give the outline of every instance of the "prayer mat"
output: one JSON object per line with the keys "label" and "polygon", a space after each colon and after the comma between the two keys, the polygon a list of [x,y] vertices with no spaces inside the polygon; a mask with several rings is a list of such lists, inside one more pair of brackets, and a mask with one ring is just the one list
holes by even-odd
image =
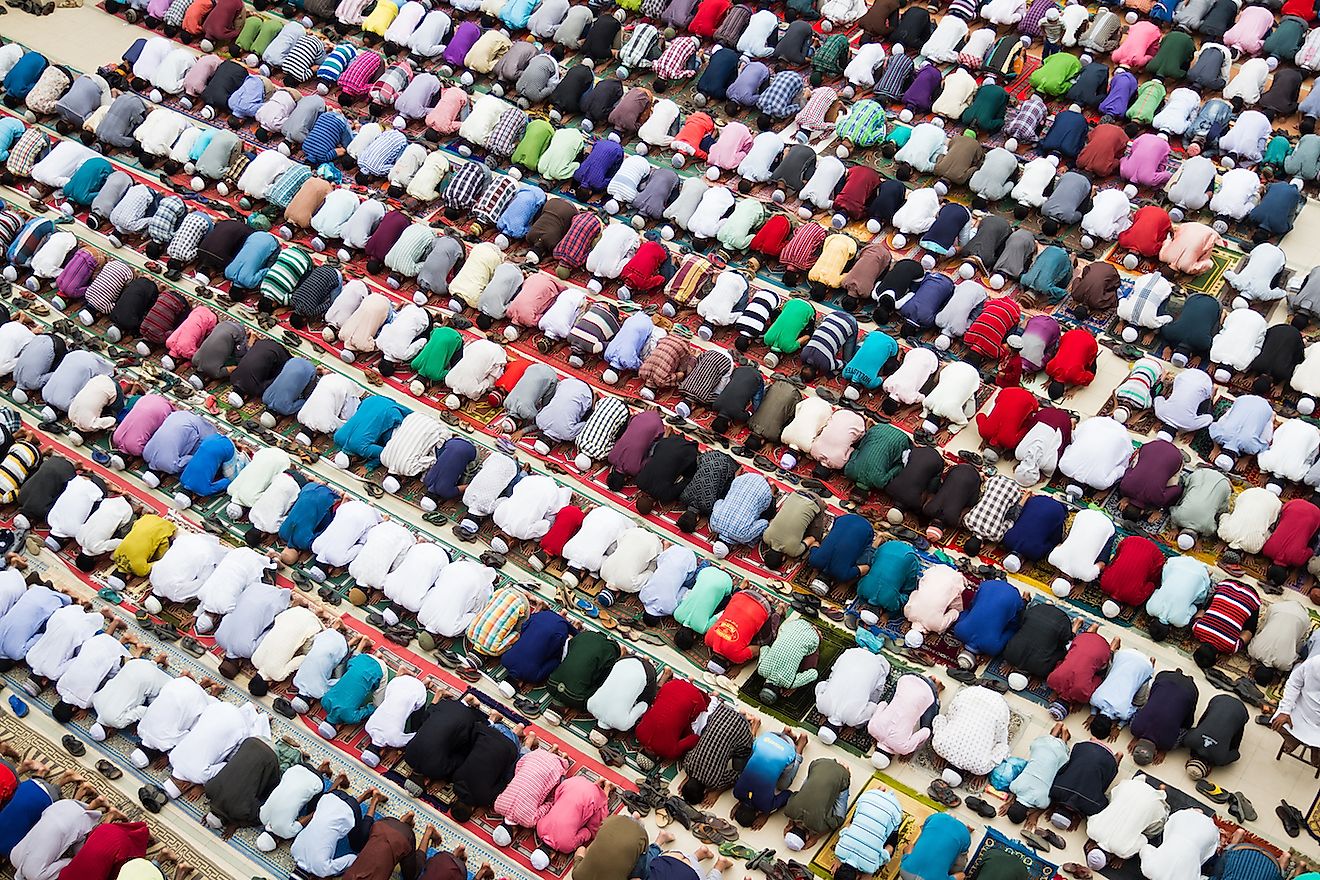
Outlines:
{"label": "prayer mat", "polygon": [[1007,837],[996,829],[987,826],[985,834],[973,851],[965,870],[966,876],[973,879],[979,875],[980,868],[990,851],[998,850],[1004,852],[1021,861],[1027,871],[1027,880],[1051,880],[1058,875],[1058,866],[1046,860],[1024,843]]}
{"label": "prayer mat", "polygon": [[[894,794],[905,814],[894,849],[896,856],[874,876],[878,880],[896,880],[901,866],[901,852],[919,835],[922,824],[932,814],[945,811],[943,807],[924,794],[906,786],[883,773],[877,771],[865,783],[857,797],[868,791],[879,788],[886,788]],[[838,864],[834,850],[839,838],[839,830],[828,837],[815,853],[809,866],[818,876],[832,877]],[[843,827],[851,822],[857,799],[854,799]]]}

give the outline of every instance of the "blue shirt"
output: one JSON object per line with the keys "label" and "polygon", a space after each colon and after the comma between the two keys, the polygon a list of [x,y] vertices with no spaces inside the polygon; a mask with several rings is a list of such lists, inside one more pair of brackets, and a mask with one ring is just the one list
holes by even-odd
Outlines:
{"label": "blue shirt", "polygon": [[921,832],[911,851],[903,857],[902,868],[904,872],[925,880],[950,880],[955,861],[970,847],[970,835],[966,826],[959,820],[949,814],[935,813],[928,817],[923,824]]}
{"label": "blue shirt", "polygon": [[279,416],[290,416],[296,414],[302,407],[310,393],[316,374],[316,367],[314,363],[304,358],[292,358],[285,363],[280,372],[267,388],[262,397],[263,405],[272,413]]}
{"label": "blue shirt", "polygon": [[34,780],[28,779],[19,784],[14,795],[0,812],[0,854],[7,858],[19,841],[23,839],[36,825],[43,811],[53,803],[50,793],[44,785]]}
{"label": "blue shirt", "polygon": [[1019,618],[1025,602],[1017,589],[1004,580],[986,580],[981,583],[970,607],[959,618],[954,628],[954,635],[965,643],[966,650],[974,654],[999,655],[1018,628]]}
{"label": "blue shirt", "polygon": [[809,565],[817,569],[829,579],[843,581],[855,577],[857,568],[870,546],[874,536],[874,529],[866,518],[857,514],[845,514],[837,519],[819,546],[812,549],[808,558]]}
{"label": "blue shirt", "polygon": [[169,474],[176,474],[183,470],[204,438],[211,436],[216,430],[211,423],[195,414],[176,410],[170,414],[152,436],[144,448],[143,457],[149,469]]}
{"label": "blue shirt", "polygon": [[26,591],[0,619],[0,657],[9,660],[21,660],[38,639],[46,621],[55,611],[71,603],[71,597],[42,586],[33,586]]}
{"label": "blue shirt", "polygon": [[469,441],[463,438],[453,437],[448,440],[437,450],[435,462],[422,478],[428,493],[449,501],[460,495],[459,484],[468,467],[475,459],[477,454],[475,446]]}
{"label": "blue shirt", "polygon": [[794,743],[781,733],[767,733],[759,736],[754,743],[751,757],[733,786],[733,794],[740,803],[749,803],[761,813],[770,813],[784,807],[792,792],[780,789],[780,781],[786,770],[793,766],[799,757]]}
{"label": "blue shirt", "polygon": [[500,658],[502,665],[513,679],[520,682],[537,683],[544,682],[558,666],[562,658],[564,646],[572,630],[566,619],[553,610],[543,609],[532,614],[525,623],[517,641]]}
{"label": "blue shirt", "polygon": [[225,276],[235,287],[247,289],[256,288],[261,282],[267,271],[278,255],[280,248],[280,241],[269,232],[259,231],[248,236],[234,258],[225,269]]}
{"label": "blue shirt", "polygon": [[317,164],[336,161],[338,148],[347,148],[353,136],[351,128],[345,117],[340,112],[325,112],[318,117],[303,142],[303,151],[310,164]]}
{"label": "blue shirt", "polygon": [[185,490],[202,497],[213,495],[226,490],[232,478],[224,475],[223,469],[234,457],[236,452],[234,444],[226,435],[214,434],[202,441],[188,463],[179,474],[179,482]]}
{"label": "blue shirt", "polygon": [[289,546],[299,550],[308,550],[315,539],[328,525],[333,516],[333,509],[339,497],[332,489],[321,483],[309,482],[303,486],[280,527],[279,538]]}

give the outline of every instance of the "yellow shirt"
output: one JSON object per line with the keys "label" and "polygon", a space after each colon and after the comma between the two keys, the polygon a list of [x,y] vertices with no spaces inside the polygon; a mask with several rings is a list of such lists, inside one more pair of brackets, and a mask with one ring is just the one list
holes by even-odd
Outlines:
{"label": "yellow shirt", "polygon": [[398,6],[390,0],[380,0],[371,13],[363,20],[361,27],[363,31],[383,36],[385,32],[398,14]]}
{"label": "yellow shirt", "polygon": [[139,577],[149,575],[153,563],[163,554],[176,531],[176,526],[156,514],[146,514],[138,519],[112,555],[112,559],[117,569]]}
{"label": "yellow shirt", "polygon": [[471,70],[477,73],[486,74],[490,72],[501,57],[511,46],[510,38],[498,30],[486,30],[465,56],[464,65]]}
{"label": "yellow shirt", "polygon": [[850,235],[837,233],[828,236],[823,243],[821,253],[808,275],[808,280],[834,289],[842,286],[848,264],[857,253],[857,243]]}

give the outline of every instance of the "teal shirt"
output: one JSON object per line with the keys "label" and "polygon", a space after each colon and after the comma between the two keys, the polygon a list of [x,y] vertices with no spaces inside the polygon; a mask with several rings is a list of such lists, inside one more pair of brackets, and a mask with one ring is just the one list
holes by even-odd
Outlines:
{"label": "teal shirt", "polygon": [[358,654],[349,661],[343,675],[326,693],[321,699],[322,708],[326,711],[326,721],[332,725],[363,723],[375,710],[371,698],[383,679],[383,670],[379,661],[367,654]]}
{"label": "teal shirt", "polygon": [[971,843],[969,830],[961,821],[946,813],[934,813],[923,822],[922,830],[911,851],[902,858],[901,867],[903,872],[924,880],[951,880],[954,865],[960,856],[967,851]]}
{"label": "teal shirt", "polygon": [[683,626],[703,635],[708,631],[718,617],[718,609],[732,593],[732,579],[727,573],[713,566],[708,566],[700,571],[692,588],[684,597],[675,610],[673,617]]}
{"label": "teal shirt", "polygon": [[903,541],[891,540],[882,544],[874,551],[870,569],[857,584],[857,595],[865,603],[879,607],[890,613],[898,612],[916,586],[920,568],[918,555],[911,545]]}

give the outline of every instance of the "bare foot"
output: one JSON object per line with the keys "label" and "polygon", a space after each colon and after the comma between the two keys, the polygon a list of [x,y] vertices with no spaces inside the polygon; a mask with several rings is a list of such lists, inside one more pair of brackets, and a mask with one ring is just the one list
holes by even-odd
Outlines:
{"label": "bare foot", "polygon": [[713,867],[717,871],[723,871],[732,867],[733,863],[728,857],[721,857],[715,862]]}
{"label": "bare foot", "polygon": [[657,845],[662,847],[667,845],[675,840],[675,835],[671,832],[667,830],[662,830],[657,836],[656,841]]}
{"label": "bare foot", "polygon": [[400,821],[412,828],[415,824],[415,814],[413,811],[409,811],[400,817]]}
{"label": "bare foot", "polygon": [[698,861],[705,861],[711,858],[714,854],[708,846],[703,845],[693,852]]}
{"label": "bare foot", "polygon": [[[461,844],[452,850],[453,857],[460,861],[466,861],[466,850],[465,845]],[[439,843],[440,837],[438,833],[436,839]]]}
{"label": "bare foot", "polygon": [[492,867],[489,863],[484,863],[476,873],[473,880],[493,880],[495,874]]}

